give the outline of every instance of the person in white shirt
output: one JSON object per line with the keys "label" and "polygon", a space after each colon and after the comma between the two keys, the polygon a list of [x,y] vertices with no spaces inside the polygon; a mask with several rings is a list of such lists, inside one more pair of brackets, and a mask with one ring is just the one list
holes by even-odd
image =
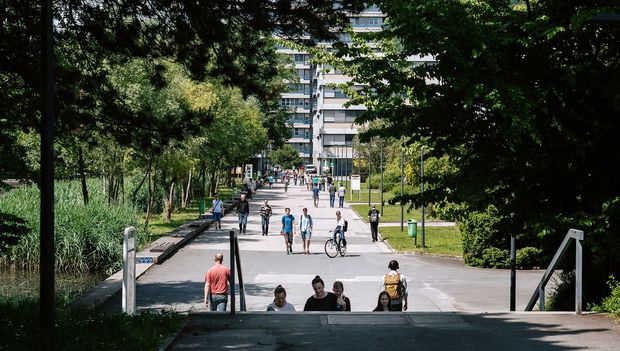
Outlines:
{"label": "person in white shirt", "polygon": [[339,202],[339,208],[343,208],[346,192],[346,188],[344,187],[342,183],[341,182],[338,190]]}
{"label": "person in white shirt", "polygon": [[345,232],[346,222],[340,211],[336,211],[336,217],[337,225],[333,231],[334,235],[333,234],[334,243],[336,240],[336,235],[340,233],[340,235],[342,246],[346,246]]}
{"label": "person in white shirt", "polygon": [[294,312],[296,311],[294,306],[286,301],[286,292],[284,288],[279,284],[274,291],[274,302],[268,305],[267,311],[282,312]]}
{"label": "person in white shirt", "polygon": [[303,246],[303,250],[304,254],[310,254],[309,249],[310,241],[312,233],[313,225],[312,217],[308,213],[307,208],[303,208],[303,212],[300,218],[300,233],[302,240]]}

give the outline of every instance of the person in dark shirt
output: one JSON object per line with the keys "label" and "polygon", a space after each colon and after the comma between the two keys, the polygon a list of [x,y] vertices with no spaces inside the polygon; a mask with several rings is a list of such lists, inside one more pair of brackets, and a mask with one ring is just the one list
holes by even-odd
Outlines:
{"label": "person in dark shirt", "polygon": [[245,234],[246,233],[247,219],[248,216],[250,211],[249,207],[249,203],[246,199],[246,197],[243,193],[240,197],[240,200],[237,206],[237,210],[236,211],[238,215],[239,221],[239,226],[240,232],[244,233]]}
{"label": "person in dark shirt", "polygon": [[[324,289],[324,283],[322,279],[317,275],[312,281],[312,286],[315,294],[308,298],[304,307],[304,311],[338,311],[339,300],[337,296],[330,292],[326,292]],[[344,305],[344,301],[342,301],[341,310],[345,307]]]}

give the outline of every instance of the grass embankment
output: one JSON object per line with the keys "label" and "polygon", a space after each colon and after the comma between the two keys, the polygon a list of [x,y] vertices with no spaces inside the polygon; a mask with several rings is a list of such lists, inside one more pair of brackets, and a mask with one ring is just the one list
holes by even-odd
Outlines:
{"label": "grass embankment", "polygon": [[[384,210],[381,216],[380,222],[400,222],[400,205],[390,205],[386,204],[384,207]],[[368,222],[368,212],[371,208],[366,204],[355,204],[351,206],[356,213],[366,222]],[[421,220],[421,213],[420,209],[413,209],[409,212],[407,212],[407,206],[405,206],[404,211],[404,216],[405,226],[408,219],[414,219],[418,222],[422,221]],[[436,218],[430,217],[425,213],[425,219],[428,221],[433,220],[437,220]],[[381,208],[380,205],[376,204],[377,208],[380,212]]]}
{"label": "grass embankment", "polygon": [[409,237],[407,233],[407,227],[405,224],[403,233],[400,231],[400,227],[379,227],[379,232],[383,239],[388,241],[390,245],[394,250],[399,251],[441,254],[456,256],[462,256],[462,243],[460,231],[457,226],[447,227],[425,227],[425,242],[426,248],[421,248],[421,227],[418,227],[417,234],[417,246],[414,246],[414,239]]}

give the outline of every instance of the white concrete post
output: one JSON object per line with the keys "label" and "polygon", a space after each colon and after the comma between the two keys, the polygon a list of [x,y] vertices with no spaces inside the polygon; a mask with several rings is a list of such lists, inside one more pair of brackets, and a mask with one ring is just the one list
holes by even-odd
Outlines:
{"label": "white concrete post", "polygon": [[122,295],[122,312],[133,315],[136,309],[136,260],[136,229],[133,227],[127,227],[124,232],[123,251],[123,272]]}

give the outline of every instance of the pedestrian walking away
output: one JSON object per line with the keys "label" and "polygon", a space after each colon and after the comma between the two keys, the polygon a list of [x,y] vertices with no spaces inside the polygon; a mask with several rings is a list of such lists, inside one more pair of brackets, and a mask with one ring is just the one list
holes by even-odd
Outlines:
{"label": "pedestrian walking away", "polygon": [[246,233],[247,221],[250,210],[249,207],[249,203],[246,199],[246,197],[243,193],[240,197],[240,201],[237,205],[237,211],[239,223],[239,231],[245,234]]}
{"label": "pedestrian walking away", "polygon": [[223,210],[223,204],[220,198],[219,199],[219,194],[216,193],[212,202],[212,209],[213,219],[216,225],[216,229],[222,230],[221,229],[221,221]]}
{"label": "pedestrian walking away", "polygon": [[300,234],[302,239],[303,249],[303,254],[310,254],[309,249],[310,241],[312,233],[313,225],[312,217],[306,212],[308,212],[307,208],[303,208],[302,213],[300,217]]}
{"label": "pedestrian walking away", "polygon": [[333,239],[335,243],[336,241],[336,237],[339,233],[340,236],[342,246],[346,246],[345,232],[346,232],[348,224],[347,222],[341,214],[340,210],[336,211],[336,221],[337,225],[333,231]]}
{"label": "pedestrian walking away", "polygon": [[[307,300],[304,307],[304,311],[337,311],[338,309],[339,301],[338,297],[334,294],[330,292],[326,292],[324,289],[324,283],[322,279],[317,275],[312,281],[312,286],[314,291],[314,295],[310,296]],[[342,304],[340,308],[345,308]]]}
{"label": "pedestrian walking away", "polygon": [[368,217],[371,229],[371,234],[372,242],[374,242],[378,241],[378,226],[380,217],[380,213],[381,212],[376,209],[376,205],[373,205],[371,209],[370,209],[368,213]]}
{"label": "pedestrian walking away", "polygon": [[272,214],[272,210],[269,204],[268,205],[268,200],[264,200],[264,204],[261,206],[260,210],[262,233],[263,237],[268,235],[269,221]]}
{"label": "pedestrian walking away", "polygon": [[313,193],[313,197],[314,207],[318,207],[319,199],[319,189],[316,184],[313,187],[312,191]]}
{"label": "pedestrian walking away", "polygon": [[205,276],[204,299],[205,307],[209,308],[210,311],[226,311],[226,308],[228,300],[228,290],[231,273],[229,268],[223,265],[223,259],[224,257],[222,253],[217,253],[215,256],[215,263],[207,272]]}
{"label": "pedestrian walking away", "polygon": [[389,294],[385,291],[381,291],[379,294],[378,298],[377,305],[373,311],[374,312],[385,312],[392,311],[390,302],[390,298]]}
{"label": "pedestrian walking away", "polygon": [[267,311],[282,312],[294,312],[296,311],[294,306],[286,301],[286,295],[287,297],[286,291],[280,284],[274,289],[274,301],[267,306]]}
{"label": "pedestrian walking away", "polygon": [[340,311],[351,311],[351,306],[350,299],[344,295],[344,287],[342,282],[340,281],[335,281],[333,284],[332,292],[338,297],[338,303],[337,310]]}
{"label": "pedestrian walking away", "polygon": [[282,227],[281,234],[284,237],[287,255],[292,253],[293,236],[295,232],[295,220],[294,216],[290,214],[290,208],[285,208],[285,214],[282,218]]}
{"label": "pedestrian walking away", "polygon": [[346,189],[341,182],[338,190],[339,202],[339,208],[343,208],[344,204],[345,197],[346,193]]}
{"label": "pedestrian walking away", "polygon": [[330,183],[328,187],[329,198],[330,208],[334,208],[335,198],[336,192],[336,188],[334,184]]}
{"label": "pedestrian walking away", "polygon": [[290,180],[289,176],[285,176],[283,179],[284,185],[284,191],[287,192]]}
{"label": "pedestrian walking away", "polygon": [[389,293],[391,309],[393,311],[407,311],[408,307],[408,290],[406,277],[402,274],[398,272],[399,266],[398,262],[395,260],[391,260],[388,265],[389,271],[384,277],[381,290]]}

